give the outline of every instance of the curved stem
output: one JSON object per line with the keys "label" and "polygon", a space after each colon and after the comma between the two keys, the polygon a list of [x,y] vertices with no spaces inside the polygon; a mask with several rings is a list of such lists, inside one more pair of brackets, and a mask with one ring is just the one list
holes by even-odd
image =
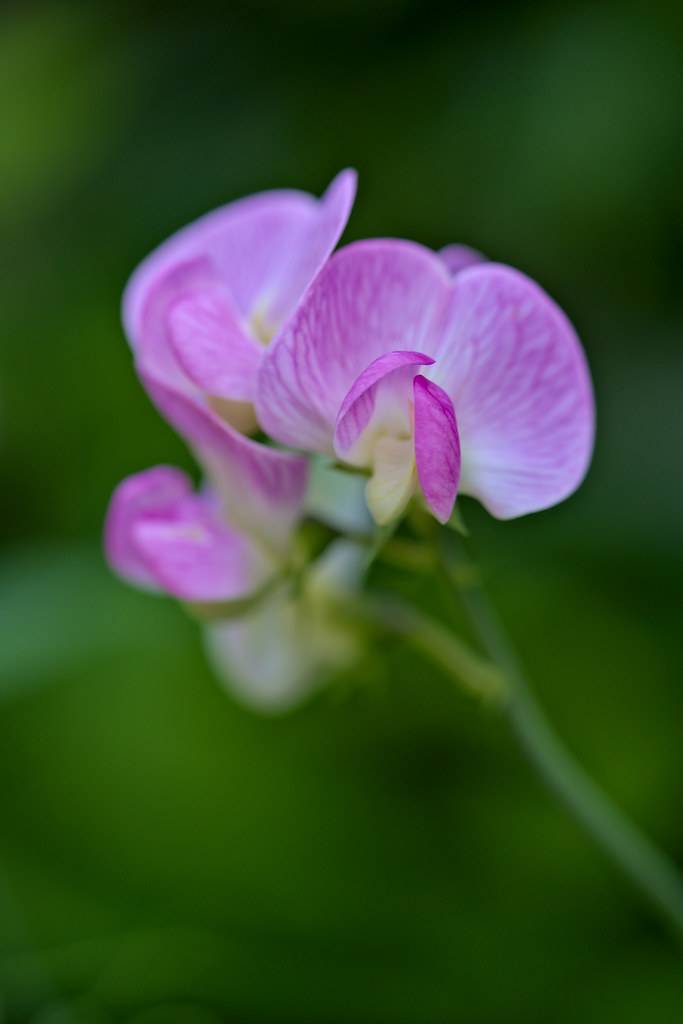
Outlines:
{"label": "curved stem", "polygon": [[453,550],[456,540],[453,536],[444,539],[442,547],[444,572],[451,586],[457,591],[485,650],[502,671],[508,684],[508,700],[502,705],[522,749],[545,783],[639,889],[647,895],[679,933],[683,936],[683,883],[674,864],[609,800],[562,744],[536,701],[500,621],[479,581],[478,575],[462,551],[462,543],[458,542],[458,558],[454,559]]}
{"label": "curved stem", "polygon": [[352,618],[408,640],[416,650],[433,662],[471,697],[490,705],[502,705],[506,695],[506,683],[501,670],[472,650],[448,628],[418,610],[413,606],[386,594],[375,594],[374,597],[355,598],[352,605],[340,605],[340,610]]}

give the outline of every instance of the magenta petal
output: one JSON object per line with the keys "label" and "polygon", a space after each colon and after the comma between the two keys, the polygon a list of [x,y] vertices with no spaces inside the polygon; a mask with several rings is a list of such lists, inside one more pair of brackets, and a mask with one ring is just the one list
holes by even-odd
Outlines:
{"label": "magenta petal", "polygon": [[[393,378],[401,371],[408,370],[409,374],[404,381],[396,381],[397,386],[393,390],[397,392],[404,390],[404,394],[399,393],[395,394],[396,401],[403,404],[407,417],[410,397],[407,387],[419,365],[432,365],[434,361],[430,356],[417,352],[396,351],[388,353],[375,359],[359,376],[354,382],[342,403],[337,419],[334,440],[335,450],[341,459],[350,450],[371,421],[376,405],[379,385],[389,383],[388,378]],[[403,409],[396,410],[399,417]],[[406,384],[405,388],[401,389],[401,384]],[[410,429],[409,421],[405,426]]]}
{"label": "magenta petal", "polygon": [[257,372],[264,349],[245,334],[222,290],[206,288],[178,300],[168,311],[168,325],[171,343],[178,361],[189,378],[205,393],[212,396],[241,401],[252,401]]}
{"label": "magenta petal", "polygon": [[412,350],[433,355],[450,299],[450,283],[446,267],[434,253],[413,243],[396,240],[369,240],[344,247],[329,260],[310,288],[289,324],[268,349],[259,372],[256,399],[257,416],[265,430],[281,442],[297,447],[331,454],[333,433],[338,411],[352,384],[373,360],[394,350]]}
{"label": "magenta petal", "polygon": [[189,478],[183,472],[161,465],[129,477],[116,488],[110,504],[105,530],[105,549],[108,560],[118,574],[139,586],[160,589],[182,600],[202,602],[229,601],[249,595],[267,576],[272,569],[249,537],[230,528],[222,520],[220,502],[211,494],[193,495]]}
{"label": "magenta petal", "polygon": [[274,449],[250,440],[232,428],[201,403],[148,378],[145,385],[157,408],[188,442],[197,455],[224,501],[226,514],[233,525],[259,537],[267,545],[279,551],[286,549],[291,533],[301,514],[308,477],[308,465],[304,458]]}
{"label": "magenta petal", "polygon": [[104,538],[106,556],[113,569],[121,576],[141,586],[155,587],[156,583],[132,538],[133,525],[144,515],[163,517],[182,499],[191,493],[192,485],[186,474],[172,467],[158,466],[127,478],[118,485],[111,499],[106,520]]}
{"label": "magenta petal", "polygon": [[452,276],[469,267],[486,261],[487,259],[481,252],[463,244],[451,244],[439,250],[438,255],[445,264]]}
{"label": "magenta petal", "polygon": [[456,278],[449,318],[430,377],[444,388],[452,400],[457,413],[463,456],[461,491],[475,496],[498,518],[509,518],[550,507],[569,495],[581,482],[591,458],[594,429],[594,406],[589,373],[581,346],[569,321],[556,304],[535,283],[518,271],[499,265],[485,264],[462,271]]}
{"label": "magenta petal", "polygon": [[414,381],[415,422],[414,429],[415,455],[419,482],[428,506],[439,521],[445,524],[451,516],[458,489],[461,459],[458,429],[452,402],[446,393],[436,384],[419,374]]}
{"label": "magenta petal", "polygon": [[225,525],[220,519],[218,502],[207,497],[191,495],[178,502],[176,506],[160,516],[144,515],[132,524],[131,538],[156,583],[169,594],[187,602],[216,602],[240,599],[252,592],[265,577],[264,567],[248,538]]}

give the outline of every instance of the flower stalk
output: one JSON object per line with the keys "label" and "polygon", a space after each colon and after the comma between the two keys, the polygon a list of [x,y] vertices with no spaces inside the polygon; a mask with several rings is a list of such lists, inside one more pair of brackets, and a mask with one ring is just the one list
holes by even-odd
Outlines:
{"label": "flower stalk", "polygon": [[593,839],[658,910],[678,934],[683,938],[683,882],[674,863],[614,805],[563,745],[536,700],[496,611],[491,604],[460,538],[445,530],[441,530],[440,546],[443,575],[462,603],[485,651],[500,671],[506,683],[504,698],[498,705],[506,716],[522,750],[545,784],[573,815]]}
{"label": "flower stalk", "polygon": [[390,595],[376,593],[355,599],[352,607],[343,610],[382,631],[408,640],[414,649],[429,659],[469,695],[487,705],[500,706],[507,701],[507,685],[504,675],[498,667],[474,651],[460,638],[440,622],[421,612],[413,606]]}

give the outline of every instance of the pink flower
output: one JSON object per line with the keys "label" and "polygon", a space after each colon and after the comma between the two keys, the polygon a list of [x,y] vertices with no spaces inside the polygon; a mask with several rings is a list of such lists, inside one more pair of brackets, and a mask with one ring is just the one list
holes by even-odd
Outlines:
{"label": "pink flower", "polygon": [[189,440],[208,477],[204,491],[195,494],[187,476],[174,468],[157,467],[129,477],[118,486],[111,500],[105,530],[105,549],[110,563],[119,574],[135,584],[161,590],[184,601],[201,604],[240,601],[254,593],[287,563],[292,533],[300,517],[307,484],[308,468],[304,459],[260,445],[235,433],[209,410],[202,409],[185,396],[163,389],[158,392],[149,384],[161,409]]}
{"label": "pink flower", "polygon": [[[353,244],[329,257],[344,228],[355,194],[355,172],[339,174],[320,201],[298,192],[264,193],[227,206],[181,231],[150,256],[134,274],[124,296],[124,319],[140,378],[158,410],[188,442],[206,478],[198,493],[180,470],[161,466],[132,476],[119,485],[111,501],[105,532],[106,554],[115,571],[134,584],[172,595],[211,619],[205,626],[208,648],[221,676],[252,704],[283,707],[319,683],[322,670],[352,658],[357,644],[336,604],[338,594],[357,588],[367,566],[367,550],[347,539],[336,539],[312,565],[297,564],[294,534],[305,514],[321,518],[340,534],[366,534],[368,523],[357,476],[332,472],[329,459],[367,472],[366,504],[378,524],[393,522],[417,493],[441,522],[449,520],[458,492],[476,496],[495,515],[504,519],[551,506],[575,490],[587,469],[593,444],[594,414],[590,377],[579,341],[565,316],[543,291],[521,273],[490,262],[467,246],[449,246],[437,254],[408,241],[376,240]],[[275,440],[315,459],[259,444],[244,435],[258,425]]]}
{"label": "pink flower", "polygon": [[[187,475],[176,469],[162,465],[131,476],[118,485],[111,500],[105,528],[105,553],[114,570],[133,585],[166,593],[194,607],[207,620],[204,627],[208,651],[219,676],[245,702],[263,710],[284,710],[323,682],[327,674],[357,656],[357,637],[335,613],[335,599],[361,582],[367,550],[348,541],[335,541],[296,584],[293,578],[293,536],[308,500],[308,462],[300,457],[260,445],[239,434],[193,399],[147,380],[150,393],[162,412],[188,440],[207,475],[203,490],[195,492]],[[358,515],[344,490],[334,492],[334,513],[357,526]],[[328,512],[319,493],[310,506]]]}
{"label": "pink flower", "polygon": [[323,453],[369,472],[366,500],[377,522],[386,523],[397,517],[418,490],[437,519],[448,521],[458,492],[476,496],[494,516],[506,519],[548,507],[568,496],[581,482],[591,458],[594,428],[594,407],[589,373],[581,346],[566,316],[536,283],[512,268],[485,262],[470,250],[448,251],[441,257],[418,245],[399,240],[370,240],[349,245],[334,255],[319,274],[294,315],[266,353],[260,369],[256,393],[256,410],[261,425],[274,439],[298,449]]}
{"label": "pink flower", "polygon": [[294,312],[310,283],[333,250],[347,222],[355,193],[356,173],[348,169],[336,177],[320,201],[306,193],[290,190],[263,192],[232,203],[202,217],[167,240],[138,267],[127,286],[123,303],[124,324],[142,377],[207,402],[240,430],[255,428],[252,405],[258,369],[269,341]]}

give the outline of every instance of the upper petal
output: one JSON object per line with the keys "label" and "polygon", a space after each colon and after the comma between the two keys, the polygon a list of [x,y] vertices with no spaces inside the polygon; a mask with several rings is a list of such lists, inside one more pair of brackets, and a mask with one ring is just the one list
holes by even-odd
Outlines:
{"label": "upper petal", "polygon": [[310,282],[336,244],[346,224],[355,193],[356,173],[348,169],[337,176],[321,200],[294,190],[264,192],[236,201],[208,214],[173,235],[146,258],[131,277],[123,297],[123,319],[127,335],[145,372],[177,387],[181,373],[169,345],[167,311],[181,294],[207,287],[226,288],[245,334],[249,334],[249,319],[256,313],[261,323],[273,328],[291,314]]}
{"label": "upper petal", "polygon": [[158,409],[189,443],[212,480],[224,503],[225,514],[231,523],[281,554],[286,551],[292,531],[300,517],[307,485],[308,467],[305,458],[268,447],[251,440],[236,431],[200,402],[148,378],[145,382],[148,391]]}
{"label": "upper petal", "polygon": [[[249,301],[249,310],[263,313],[267,325],[274,331],[291,316],[309,285],[332,252],[344,231],[355,199],[357,176],[355,171],[348,169],[338,174],[319,201],[305,195],[305,203],[293,202],[279,232],[273,231],[272,224],[264,224],[256,241],[259,251],[266,248],[270,255],[268,270],[261,280],[256,281],[255,298],[250,301],[246,295],[244,301]],[[241,261],[243,250],[237,249],[237,259]]]}
{"label": "upper petal", "polygon": [[415,350],[433,356],[450,295],[447,269],[433,252],[413,243],[396,240],[372,240],[351,244],[335,254],[317,277],[291,321],[266,352],[257,383],[256,407],[260,423],[273,437],[292,446],[331,453],[334,426],[341,403],[355,380],[375,358],[396,350]]}
{"label": "upper petal", "polygon": [[463,452],[461,491],[478,497],[491,513],[500,518],[510,518],[549,507],[569,495],[581,482],[591,458],[594,432],[594,407],[591,383],[585,357],[572,326],[557,305],[534,282],[516,270],[499,265],[485,264],[462,271],[456,278],[448,322],[429,376],[443,387],[453,401]]}
{"label": "upper petal", "polygon": [[466,268],[486,261],[487,258],[480,252],[466,245],[460,244],[451,244],[444,247],[437,252],[439,256],[453,276]]}

